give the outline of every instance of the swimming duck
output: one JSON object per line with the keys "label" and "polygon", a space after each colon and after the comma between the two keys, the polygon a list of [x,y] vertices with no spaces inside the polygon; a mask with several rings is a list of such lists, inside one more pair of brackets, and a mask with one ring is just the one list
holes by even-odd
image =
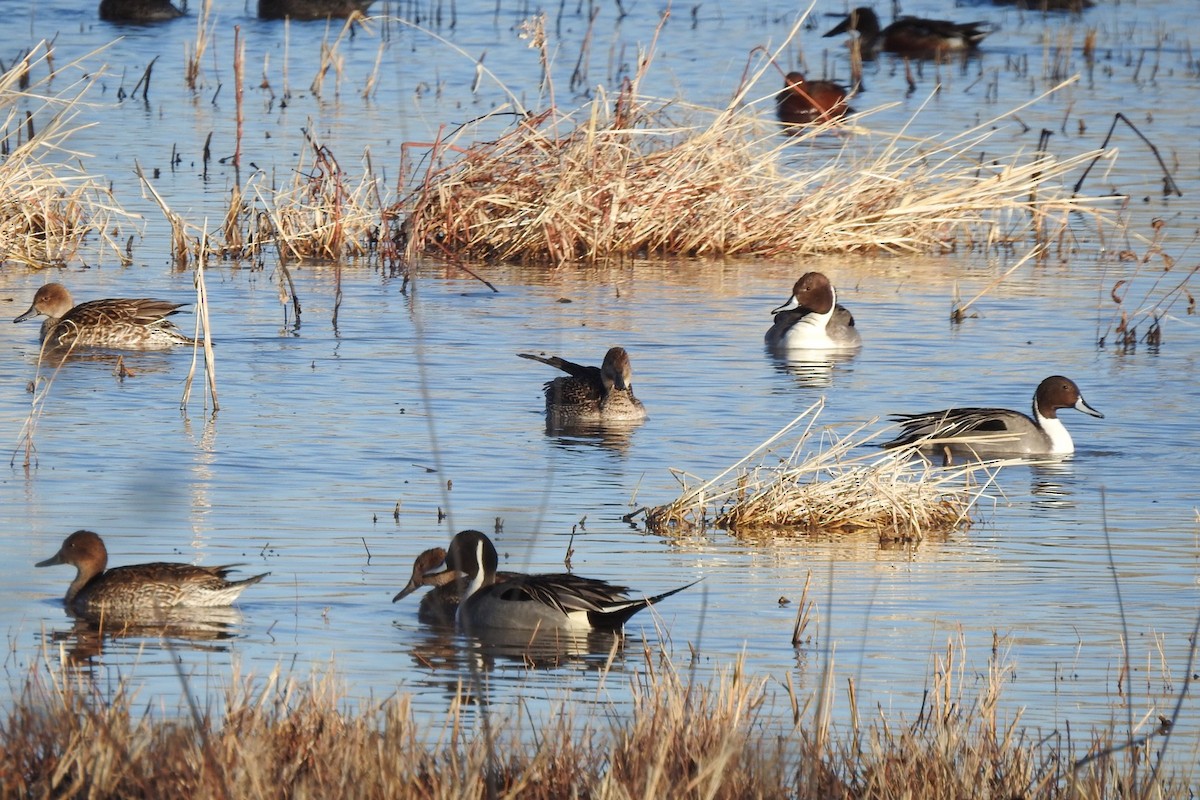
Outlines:
{"label": "swimming duck", "polygon": [[652,597],[629,599],[629,588],[570,574],[513,575],[501,583],[496,580],[499,559],[495,547],[485,533],[466,529],[454,537],[446,554],[445,563],[447,570],[465,575],[466,585],[456,615],[457,625],[467,631],[493,629],[580,631],[599,630],[620,631],[627,620],[639,611],[694,584],[690,584]]}
{"label": "swimming duck", "polygon": [[850,31],[857,31],[860,37],[861,54],[864,59],[874,59],[881,50],[913,58],[936,58],[949,53],[974,50],[982,39],[992,32],[992,28],[985,22],[956,23],[949,21],[903,16],[881,30],[875,11],[868,7],[855,8],[841,23],[823,35],[827,37]]}
{"label": "swimming duck", "polygon": [[20,322],[39,315],[47,316],[41,327],[41,340],[47,349],[61,349],[83,346],[136,350],[163,350],[180,344],[195,345],[196,341],[184,335],[167,317],[176,313],[187,304],[177,304],[155,299],[106,299],[90,301],[75,306],[66,287],[58,283],[47,283],[37,290],[30,308],[12,321]]}
{"label": "swimming duck", "polygon": [[631,383],[631,363],[627,352],[621,347],[611,347],[606,354],[601,367],[584,366],[555,356],[550,357],[521,353],[519,357],[538,361],[568,373],[569,377],[555,378],[545,384],[546,413],[555,422],[612,422],[639,421],[646,418],[646,412],[642,403],[634,396]]}
{"label": "swimming duck", "polygon": [[375,0],[258,0],[258,17],[262,19],[276,19],[291,18],[297,20],[317,20],[331,18],[348,18],[356,14],[365,15],[368,8]]}
{"label": "swimming duck", "polygon": [[[1057,415],[1059,409],[1072,408],[1094,417],[1103,418],[1102,414],[1086,403],[1077,385],[1068,378],[1056,375],[1044,379],[1035,390],[1032,406],[1032,417],[1016,411],[996,408],[961,408],[907,415],[894,415],[893,419],[900,423],[902,431],[898,437],[882,445],[886,449],[912,444],[928,437],[931,447],[947,447],[953,451],[979,456],[1012,455],[1066,455],[1074,452],[1073,440]],[[987,441],[960,441],[966,437],[989,437]]]}
{"label": "swimming duck", "polygon": [[836,293],[829,279],[822,272],[807,272],[794,284],[791,297],[786,303],[773,310],[774,323],[765,336],[765,342],[770,348],[844,350],[861,347],[861,338],[851,313],[836,301]]}
{"label": "swimming duck", "polygon": [[226,576],[236,565],[210,567],[158,562],[118,567],[107,570],[107,550],[100,536],[91,531],[79,530],[69,536],[55,555],[34,565],[40,567],[68,564],[76,567],[77,573],[67,590],[63,603],[70,609],[81,614],[132,614],[178,607],[205,607],[228,606],[248,587],[261,581],[269,572],[238,581],[226,581]]}
{"label": "swimming duck", "polygon": [[[393,599],[393,604],[423,587],[427,586],[434,587],[422,597],[418,609],[418,619],[427,624],[453,625],[461,598],[463,582],[458,573],[450,570],[436,571],[444,562],[446,557],[445,549],[438,547],[425,550],[415,558],[412,574],[408,583]],[[496,573],[496,583],[502,583],[519,573],[500,571]]]}
{"label": "swimming duck", "polygon": [[842,117],[853,111],[846,102],[850,90],[834,81],[808,81],[801,72],[793,71],[786,75],[784,89],[777,93],[775,100],[777,119],[788,125],[801,125],[828,121]]}
{"label": "swimming duck", "polygon": [[168,0],[101,0],[99,7],[99,17],[103,20],[115,22],[138,23],[148,23],[172,20],[185,14]]}

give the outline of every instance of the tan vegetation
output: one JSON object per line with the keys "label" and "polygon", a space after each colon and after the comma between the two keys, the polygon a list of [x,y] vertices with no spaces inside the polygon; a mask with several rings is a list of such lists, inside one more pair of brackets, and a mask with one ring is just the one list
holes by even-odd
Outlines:
{"label": "tan vegetation", "polygon": [[[684,490],[675,501],[646,510],[646,526],[655,533],[679,534],[710,526],[727,529],[739,535],[751,535],[768,530],[776,534],[837,533],[863,533],[877,536],[883,541],[913,540],[970,526],[970,509],[992,483],[995,471],[1009,461],[972,462],[954,467],[938,467],[915,455],[915,448],[901,448],[882,454],[872,446],[879,435],[864,435],[861,427],[841,437],[815,427],[821,405],[819,401],[770,438],[711,480],[701,481],[676,471]],[[854,455],[852,449],[871,446],[869,451]],[[782,447],[791,448],[785,455],[778,454]]]}
{"label": "tan vegetation", "polygon": [[[778,128],[735,104],[723,110],[687,108],[677,101],[655,102],[636,95],[636,82],[627,85],[615,100],[600,92],[591,104],[567,113],[556,108],[522,117],[509,132],[495,140],[460,146],[461,155],[445,165],[448,146],[440,142],[431,155],[429,171],[408,203],[409,256],[428,251],[508,261],[569,261],[643,255],[793,255],[854,251],[935,252],[971,247],[1007,246],[1016,241],[1051,241],[1066,231],[1069,212],[1101,213],[1062,187],[1063,177],[1097,156],[1092,152],[1061,160],[1044,153],[1029,153],[983,164],[978,156],[1000,120],[991,120],[946,141],[912,140],[901,134],[879,135],[860,127],[846,128],[840,121],[806,127],[796,136],[781,136]],[[837,130],[854,130],[838,150],[811,146]],[[689,126],[673,122],[684,115],[701,120]]]}
{"label": "tan vegetation", "polygon": [[[371,169],[369,157],[364,156],[364,167],[357,175],[343,169],[331,149],[308,136],[299,160],[282,185],[268,185],[270,178],[257,172],[244,188],[235,186],[231,191],[228,207],[219,229],[219,242],[208,242],[206,250],[223,258],[244,259],[260,258],[269,251],[275,251],[284,263],[303,261],[331,261],[377,255],[390,264],[398,255],[394,243],[396,224],[384,207],[377,179]],[[199,231],[191,226],[188,233],[199,238]],[[381,236],[381,231],[390,231],[389,236]]]}
{"label": "tan vegetation", "polygon": [[854,680],[845,683],[852,725],[841,731],[829,721],[835,682],[830,664],[815,693],[800,693],[789,680],[782,698],[766,679],[747,677],[737,663],[708,687],[689,685],[663,656],[646,652],[644,669],[630,677],[634,709],[617,715],[595,703],[582,719],[576,706],[565,705],[531,731],[497,711],[452,703],[442,723],[417,723],[407,693],[351,710],[334,680],[325,677],[304,685],[272,673],[265,681],[235,680],[220,712],[195,709],[175,715],[149,711],[125,687],[103,697],[83,674],[36,671],[18,691],[0,727],[0,795],[7,797],[116,798],[145,797],[237,798],[347,797],[362,798],[603,798],[661,797],[684,798],[1076,798],[1184,796],[1187,777],[1161,773],[1150,764],[1151,744],[1166,749],[1157,732],[1118,744],[1111,732],[1031,738],[1000,709],[999,699],[1011,670],[995,658],[982,672],[967,668],[961,645],[953,640],[933,661],[927,698],[916,720],[856,708]]}
{"label": "tan vegetation", "polygon": [[84,102],[83,98],[100,73],[87,71],[76,63],[57,68],[58,83],[75,71],[84,77],[56,92],[50,88],[50,47],[42,42],[0,74],[0,262],[14,262],[36,267],[60,265],[79,257],[89,239],[96,239],[103,249],[121,255],[121,249],[108,232],[115,219],[126,217],[115,204],[105,186],[82,169],[68,145],[68,140],[79,127],[75,120]]}

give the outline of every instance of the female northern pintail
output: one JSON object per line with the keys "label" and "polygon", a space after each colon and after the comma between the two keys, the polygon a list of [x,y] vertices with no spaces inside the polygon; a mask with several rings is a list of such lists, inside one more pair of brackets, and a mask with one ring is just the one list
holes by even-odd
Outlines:
{"label": "female northern pintail", "polygon": [[262,19],[277,19],[290,18],[298,20],[318,20],[330,18],[348,18],[355,14],[364,15],[374,0],[258,0],[258,17]]}
{"label": "female northern pintail", "polygon": [[101,538],[93,531],[79,530],[69,536],[55,555],[35,565],[39,567],[67,564],[75,566],[78,572],[67,590],[63,603],[70,609],[81,614],[97,613],[130,614],[179,607],[213,607],[230,605],[244,589],[262,580],[269,572],[238,581],[229,581],[224,578],[236,565],[210,567],[158,562],[118,567],[106,571],[107,551]]}
{"label": "female northern pintail", "polygon": [[[1102,414],[1086,403],[1077,385],[1064,376],[1051,376],[1042,381],[1037,388],[1032,403],[1033,418],[1020,412],[995,408],[961,408],[892,417],[902,425],[902,434],[882,447],[892,448],[913,444],[929,438],[928,446],[947,447],[953,451],[975,455],[1066,455],[1075,452],[1072,438],[1057,415],[1057,409],[1072,408],[1094,417],[1103,418]],[[971,437],[987,437],[978,441],[965,441]]]}
{"label": "female northern pintail", "polygon": [[620,631],[627,620],[639,611],[692,585],[684,586],[656,596],[633,599],[628,598],[628,588],[570,574],[511,575],[505,582],[497,582],[498,554],[490,539],[480,531],[466,530],[455,535],[446,554],[445,563],[447,570],[465,575],[466,585],[456,615],[457,624],[466,631],[492,629],[581,631],[598,630]]}
{"label": "female northern pintail", "polygon": [[817,122],[826,122],[840,118],[854,111],[847,104],[849,90],[839,83],[823,80],[807,80],[801,72],[788,72],[785,78],[785,87],[777,93],[775,100],[777,118],[786,125],[805,125]]}
{"label": "female northern pintail", "polygon": [[847,309],[836,302],[836,293],[828,278],[821,272],[810,272],[803,275],[794,285],[791,298],[783,305],[773,310],[774,323],[765,336],[766,344],[773,348],[798,349],[830,349],[845,350],[861,347],[861,338],[852,315]]}
{"label": "female northern pintail", "polygon": [[99,7],[99,19],[113,22],[148,23],[170,20],[185,15],[168,0],[101,0]]}
{"label": "female northern pintail", "polygon": [[547,414],[554,422],[631,422],[646,419],[646,412],[642,403],[634,396],[631,383],[632,371],[628,354],[623,347],[611,347],[606,354],[601,367],[584,366],[555,356],[550,357],[521,353],[519,357],[538,361],[568,373],[569,377],[560,377],[547,382],[544,387]]}
{"label": "female northern pintail", "polygon": [[[445,549],[438,547],[423,551],[415,560],[411,577],[408,583],[393,599],[393,604],[423,587],[427,586],[434,587],[422,597],[418,609],[418,619],[427,624],[453,625],[461,598],[464,581],[457,572],[450,570],[438,571],[445,561],[446,555]],[[496,583],[502,583],[518,574],[499,570],[496,574]]]}
{"label": "female northern pintail", "polygon": [[75,305],[66,287],[57,283],[47,283],[37,290],[30,308],[13,321],[20,322],[39,315],[47,316],[41,327],[41,340],[47,349],[63,349],[79,346],[101,347],[136,350],[161,350],[182,344],[195,345],[196,341],[184,335],[167,317],[178,312],[184,305],[153,299],[106,299],[90,301]]}
{"label": "female northern pintail", "polygon": [[878,17],[870,7],[855,8],[840,24],[823,35],[827,37],[850,31],[857,31],[860,37],[861,54],[864,59],[874,59],[881,50],[913,58],[937,58],[949,53],[974,50],[982,39],[992,32],[992,28],[985,22],[956,23],[949,21],[903,16],[881,29]]}

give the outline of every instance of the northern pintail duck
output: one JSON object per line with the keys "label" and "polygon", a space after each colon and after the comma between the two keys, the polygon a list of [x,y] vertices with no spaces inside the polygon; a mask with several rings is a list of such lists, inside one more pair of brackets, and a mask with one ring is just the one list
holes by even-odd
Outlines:
{"label": "northern pintail duck", "polygon": [[[423,587],[434,587],[422,597],[418,609],[418,619],[427,624],[438,624],[453,625],[461,598],[464,581],[457,572],[450,570],[440,570],[446,559],[446,549],[438,547],[425,550],[414,560],[412,575],[406,586],[393,597],[393,604]],[[496,583],[502,583],[518,573],[498,571],[496,575]]]}
{"label": "northern pintail duck", "polygon": [[134,614],[179,607],[213,607],[230,605],[244,589],[262,580],[269,572],[238,581],[226,581],[226,576],[236,565],[207,567],[178,563],[159,562],[117,567],[107,570],[107,551],[101,538],[93,531],[79,530],[69,536],[55,555],[35,565],[41,567],[68,564],[76,567],[77,573],[67,590],[63,603],[70,609],[81,614]]}
{"label": "northern pintail duck", "polygon": [[30,308],[13,321],[20,322],[39,315],[45,316],[41,329],[41,340],[47,349],[64,349],[77,346],[85,346],[135,350],[160,350],[183,344],[194,345],[196,341],[184,335],[167,317],[178,312],[185,305],[154,299],[106,299],[90,301],[75,305],[66,287],[57,283],[47,283],[37,290]]}
{"label": "northern pintail duck", "polygon": [[775,96],[776,113],[779,120],[787,125],[803,125],[818,122],[826,122],[843,117],[853,110],[846,104],[849,91],[846,87],[836,82],[823,80],[810,81],[800,72],[793,71],[786,75],[784,88]]}
{"label": "northern pintail duck", "polygon": [[862,58],[873,59],[882,51],[914,58],[936,58],[950,53],[974,50],[982,39],[993,31],[985,22],[956,23],[949,21],[903,16],[882,29],[874,11],[868,7],[855,8],[841,23],[823,35],[829,37],[850,31],[858,31]]}
{"label": "northern pintail duck", "polygon": [[454,537],[446,554],[445,563],[447,570],[465,575],[466,583],[456,615],[457,625],[468,632],[475,630],[502,629],[583,632],[593,630],[620,631],[627,620],[639,611],[686,588],[691,584],[651,597],[630,599],[628,588],[570,574],[514,575],[502,583],[497,581],[498,554],[490,539],[480,531],[464,530]]}
{"label": "northern pintail duck", "polygon": [[[1075,452],[1072,438],[1057,415],[1059,409],[1072,408],[1094,417],[1103,418],[1102,414],[1086,403],[1077,385],[1071,379],[1055,375],[1042,380],[1034,394],[1031,417],[1017,411],[995,408],[961,408],[892,417],[902,426],[902,434],[882,447],[891,448],[914,444],[928,437],[930,447],[947,447],[952,451],[982,456],[1003,455],[1066,455]],[[962,441],[970,437],[988,437],[979,441]]]}
{"label": "northern pintail duck", "polygon": [[821,272],[808,272],[795,282],[789,301],[772,311],[774,323],[765,336],[766,344],[772,348],[799,349],[848,350],[861,347],[861,338],[852,315],[845,307],[837,303],[836,291],[827,277]]}
{"label": "northern pintail duck", "polygon": [[168,0],[101,0],[99,7],[99,17],[103,20],[115,22],[138,23],[148,23],[172,20],[185,14]]}
{"label": "northern pintail duck", "polygon": [[601,367],[585,366],[554,356],[549,357],[525,353],[517,354],[523,358],[538,361],[568,373],[569,377],[555,378],[544,385],[547,415],[554,422],[631,422],[646,419],[645,406],[633,395],[631,362],[627,352],[623,347],[611,347],[606,354]]}
{"label": "northern pintail duck", "polygon": [[291,18],[297,20],[317,20],[331,18],[348,18],[356,14],[365,15],[368,8],[375,0],[258,0],[258,17],[262,19],[276,19]]}

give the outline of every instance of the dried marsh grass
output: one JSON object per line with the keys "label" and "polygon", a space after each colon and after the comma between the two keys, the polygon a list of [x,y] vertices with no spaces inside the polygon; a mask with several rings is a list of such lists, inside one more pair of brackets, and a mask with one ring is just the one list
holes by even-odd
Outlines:
{"label": "dried marsh grass", "polygon": [[[701,482],[675,470],[684,490],[675,501],[646,510],[646,526],[651,532],[677,535],[710,526],[726,529],[741,536],[764,531],[877,535],[883,541],[917,541],[934,533],[942,534],[971,525],[970,509],[992,483],[997,469],[1010,461],[991,461],[940,468],[914,456],[914,448],[850,456],[851,450],[873,441],[879,435],[863,436],[861,427],[844,436],[832,436],[816,429],[816,419],[823,404],[819,401],[766,441],[711,480]],[[798,434],[787,455],[780,457],[777,449]]]}
{"label": "dried marsh grass", "polygon": [[381,229],[385,227],[380,190],[366,155],[363,172],[356,177],[343,169],[331,150],[308,135],[308,147],[293,172],[291,181],[279,188],[268,187],[255,179],[246,192],[235,191],[222,229],[225,241],[222,251],[225,255],[252,257],[271,245],[275,246],[284,261],[319,260],[336,261],[368,255],[379,245]]}
{"label": "dried marsh grass", "polygon": [[[123,684],[103,697],[82,673],[60,673],[37,666],[22,686],[15,687],[0,726],[0,795],[5,797],[382,798],[495,798],[624,800],[633,797],[704,798],[708,800],[843,798],[1074,798],[1186,796],[1188,777],[1148,768],[1153,759],[1150,737],[1119,745],[1110,731],[1032,738],[1001,710],[999,700],[1012,671],[994,655],[985,670],[968,669],[962,641],[950,640],[943,654],[933,654],[926,702],[917,718],[857,708],[853,678],[836,698],[831,664],[822,689],[802,694],[789,679],[782,699],[770,690],[771,681],[745,676],[741,663],[732,664],[705,687],[683,680],[668,659],[647,652],[643,669],[630,676],[634,710],[621,713],[599,702],[555,708],[545,720],[503,719],[492,710],[492,725],[477,726],[469,718],[486,710],[469,711],[452,700],[443,720],[416,721],[408,693],[353,708],[333,678],[323,677],[304,683],[273,673],[262,680],[234,677],[221,711],[193,706],[178,714],[146,708]],[[829,721],[828,705],[845,700],[853,723],[844,732]]]}
{"label": "dried marsh grass", "polygon": [[102,182],[87,174],[77,161],[80,156],[69,148],[68,139],[83,126],[74,123],[86,95],[100,73],[85,69],[78,61],[53,71],[56,76],[77,72],[84,76],[59,91],[50,89],[50,47],[42,42],[0,74],[0,241],[0,262],[14,262],[36,267],[59,265],[78,257],[90,238],[95,238],[103,250],[110,250],[122,259],[121,249],[108,232],[116,220],[130,217],[119,208]]}
{"label": "dried marsh grass", "polygon": [[[858,127],[837,151],[805,146],[844,125],[807,126],[798,136],[785,136],[745,109],[709,110],[685,107],[679,101],[655,102],[636,97],[636,82],[627,86],[613,104],[605,93],[573,113],[552,109],[524,117],[498,140],[463,146],[435,145],[426,175],[408,203],[409,257],[428,251],[507,261],[556,262],[642,255],[795,255],[854,251],[935,252],[968,247],[1007,246],[1023,240],[1049,241],[1065,230],[1070,212],[1103,213],[1062,187],[1064,176],[1098,156],[1092,152],[1061,160],[1046,153],[1023,153],[984,162],[978,156],[1001,117],[945,141],[907,138],[904,134],[877,135]],[[709,121],[683,126],[673,120],[686,114]],[[805,156],[803,167],[788,163],[792,154]],[[451,149],[462,153],[450,164],[442,160]]]}

